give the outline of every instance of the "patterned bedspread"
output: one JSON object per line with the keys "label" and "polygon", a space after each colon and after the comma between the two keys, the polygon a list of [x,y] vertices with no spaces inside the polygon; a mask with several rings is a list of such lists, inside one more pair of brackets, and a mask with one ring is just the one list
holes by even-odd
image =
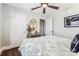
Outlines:
{"label": "patterned bedspread", "polygon": [[36,38],[25,39],[22,43],[19,49],[19,50],[23,56],[74,56],[79,55],[79,54],[77,54],[70,52],[70,46],[72,39],[70,39],[58,36],[44,36]]}

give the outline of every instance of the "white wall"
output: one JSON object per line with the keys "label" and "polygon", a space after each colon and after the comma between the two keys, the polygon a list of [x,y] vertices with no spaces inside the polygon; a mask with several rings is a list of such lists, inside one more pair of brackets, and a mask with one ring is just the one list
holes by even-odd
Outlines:
{"label": "white wall", "polygon": [[1,3],[0,5],[0,47],[1,45]]}
{"label": "white wall", "polygon": [[57,12],[56,13],[54,16],[54,32],[55,30],[54,34],[65,37],[69,38],[73,38],[78,32],[79,34],[79,27],[75,27],[67,28],[64,27],[64,17],[73,15],[78,14],[79,14],[79,7],[77,6],[78,7],[74,7],[71,9],[67,10],[63,8],[59,8],[61,9]]}
{"label": "white wall", "polygon": [[2,35],[1,46],[4,46],[9,45],[10,41],[10,12],[8,11],[10,11],[9,7],[5,6],[7,5],[2,4]]}
{"label": "white wall", "polygon": [[[2,4],[2,35],[1,46],[5,46],[8,45],[6,46],[10,45],[10,29],[11,25],[10,27],[11,22],[10,24],[11,16],[12,11],[13,12],[23,14],[27,15],[26,16],[26,27],[27,29],[27,24],[29,24],[29,22],[32,18],[33,19],[37,20],[37,25],[38,23],[37,28],[36,30],[39,31],[39,17],[26,10],[22,10],[22,9],[11,6],[4,4]],[[27,32],[26,31],[26,33],[27,33]]]}

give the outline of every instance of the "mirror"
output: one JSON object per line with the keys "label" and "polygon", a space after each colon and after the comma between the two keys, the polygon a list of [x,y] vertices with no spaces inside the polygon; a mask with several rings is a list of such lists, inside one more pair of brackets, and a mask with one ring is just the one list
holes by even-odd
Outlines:
{"label": "mirror", "polygon": [[35,19],[32,19],[29,24],[28,27],[28,32],[30,33],[34,31],[35,31],[35,30],[37,27],[37,23]]}

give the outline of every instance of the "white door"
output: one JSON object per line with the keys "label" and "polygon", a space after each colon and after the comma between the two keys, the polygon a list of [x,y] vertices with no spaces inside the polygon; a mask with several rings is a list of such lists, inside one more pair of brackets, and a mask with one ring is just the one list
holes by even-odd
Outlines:
{"label": "white door", "polygon": [[10,45],[17,45],[21,44],[21,43],[25,38],[26,40],[26,15],[19,13],[12,12],[11,14],[11,18],[10,31],[11,29],[10,34]]}
{"label": "white door", "polygon": [[51,19],[46,19],[46,25],[45,32],[46,30],[46,35],[52,35],[54,30],[52,29],[54,29],[53,25],[54,27],[53,22],[53,20]]}

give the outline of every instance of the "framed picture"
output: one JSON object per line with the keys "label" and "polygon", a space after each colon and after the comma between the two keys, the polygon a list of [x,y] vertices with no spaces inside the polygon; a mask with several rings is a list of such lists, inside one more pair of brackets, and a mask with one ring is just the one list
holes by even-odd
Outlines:
{"label": "framed picture", "polygon": [[77,15],[68,16],[64,18],[64,27],[79,27],[79,14],[75,14]]}

